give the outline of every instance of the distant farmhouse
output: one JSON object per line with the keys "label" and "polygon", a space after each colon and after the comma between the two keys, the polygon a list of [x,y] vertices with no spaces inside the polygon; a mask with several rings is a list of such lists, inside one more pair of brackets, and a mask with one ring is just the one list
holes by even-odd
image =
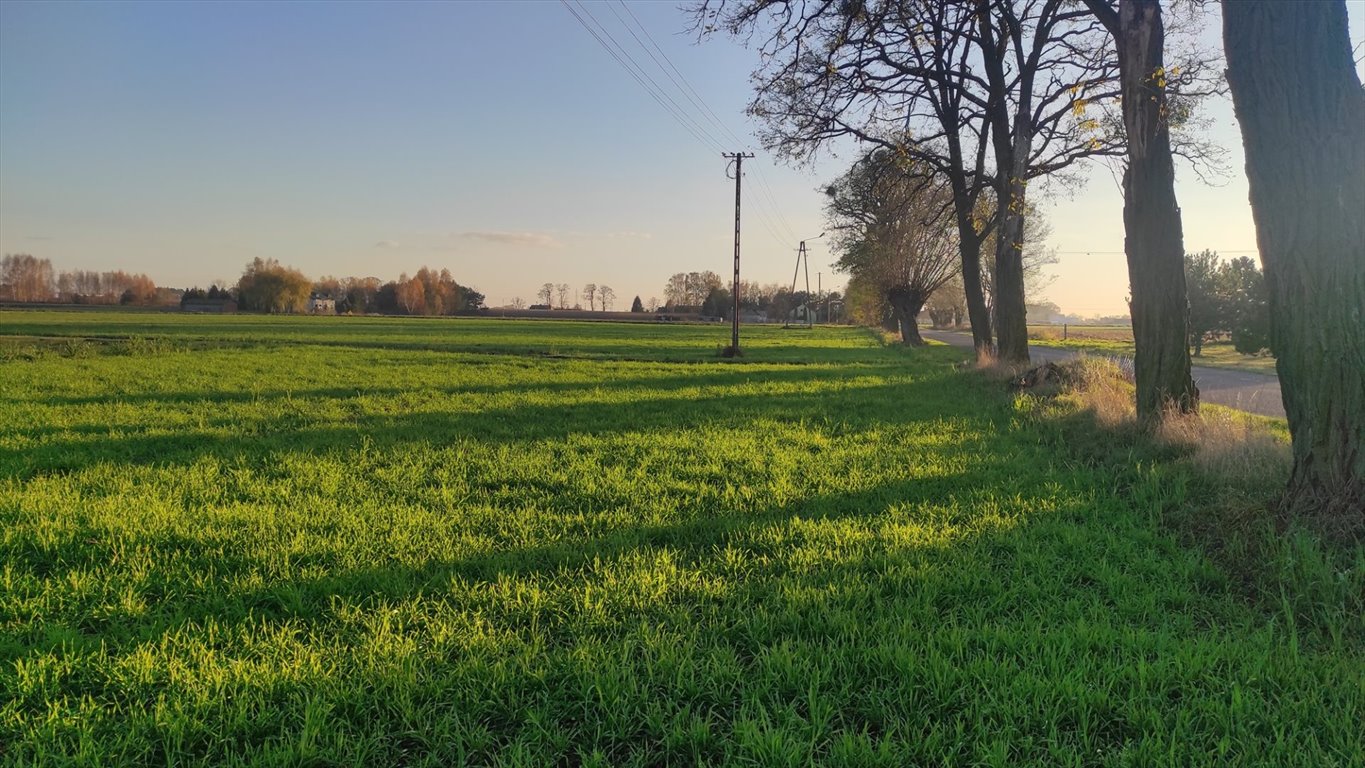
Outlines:
{"label": "distant farmhouse", "polygon": [[308,305],[308,312],[311,314],[321,314],[332,315],[336,314],[336,301],[332,298],[319,295],[313,295],[310,299]]}

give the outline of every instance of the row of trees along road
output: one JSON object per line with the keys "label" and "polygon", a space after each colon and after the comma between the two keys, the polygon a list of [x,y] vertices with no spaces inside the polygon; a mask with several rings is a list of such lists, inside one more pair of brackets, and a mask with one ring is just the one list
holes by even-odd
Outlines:
{"label": "row of trees along road", "polygon": [[834,266],[872,287],[878,297],[884,297],[904,343],[922,345],[916,319],[931,296],[958,274],[959,266],[952,222],[940,213],[950,204],[951,192],[938,176],[927,172],[904,171],[891,150],[875,149],[864,155],[851,170],[826,189],[826,211],[836,250],[842,254]]}
{"label": "row of trees along road", "polygon": [[[1199,396],[1190,371],[1189,322],[1182,228],[1174,187],[1174,154],[1209,160],[1197,140],[1177,146],[1172,132],[1191,123],[1191,100],[1214,90],[1206,57],[1167,50],[1168,33],[1160,0],[852,0],[848,2],[796,3],[779,0],[697,0],[691,10],[699,33],[725,32],[755,44],[761,55],[750,112],[761,120],[763,145],[794,161],[807,161],[831,143],[850,139],[886,149],[941,176],[950,192],[964,289],[977,353],[1017,363],[1028,361],[1023,264],[1028,183],[1043,179],[1067,181],[1067,171],[1085,157],[1122,157],[1125,226],[1135,344],[1136,403],[1140,420],[1150,427],[1170,412],[1196,412]],[[1365,511],[1365,259],[1365,98],[1352,60],[1344,0],[1292,3],[1222,0],[1227,77],[1242,133],[1258,241],[1270,291],[1271,333],[1294,446],[1295,465],[1289,497],[1315,508],[1349,509],[1358,523]],[[983,242],[994,231],[995,311],[988,311],[979,278]],[[989,194],[998,202],[982,221],[980,202]]]}
{"label": "row of trees along road", "polygon": [[[938,325],[947,314],[952,325],[965,316],[966,301],[951,210],[951,194],[940,177],[926,167],[883,148],[874,148],[858,159],[850,171],[825,188],[827,228],[835,234],[833,247],[842,254],[834,267],[850,275],[849,310],[872,325],[890,319],[890,326],[901,333],[903,344],[922,345],[916,318],[926,306]],[[1041,246],[1052,229],[1034,205],[1025,205],[1026,228],[1035,238],[1022,248],[1022,269],[1027,293],[1034,293],[1046,282],[1045,267],[1056,262],[1056,253]],[[989,315],[993,314],[996,281],[994,261],[985,259],[975,280]],[[990,190],[978,200],[980,221],[989,220],[994,203]],[[985,249],[994,250],[995,230],[991,228],[981,242]]]}

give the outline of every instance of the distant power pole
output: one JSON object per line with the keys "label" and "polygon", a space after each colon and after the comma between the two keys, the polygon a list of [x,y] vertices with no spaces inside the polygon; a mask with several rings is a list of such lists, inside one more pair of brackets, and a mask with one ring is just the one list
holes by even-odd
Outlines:
{"label": "distant power pole", "polygon": [[742,159],[755,157],[752,153],[735,152],[737,153],[723,153],[723,157],[733,159],[735,170],[735,220],[733,293],[732,331],[732,343],[729,351],[732,356],[738,356],[740,351],[739,340],[740,280],[741,199]]}

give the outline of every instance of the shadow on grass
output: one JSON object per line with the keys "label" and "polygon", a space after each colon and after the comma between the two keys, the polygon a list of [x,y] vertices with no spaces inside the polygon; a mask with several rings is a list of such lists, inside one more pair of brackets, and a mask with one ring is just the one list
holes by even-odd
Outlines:
{"label": "shadow on grass", "polygon": [[[133,404],[177,405],[211,403],[262,402],[285,399],[326,399],[432,393],[445,395],[468,394],[494,394],[541,391],[558,393],[605,388],[617,389],[642,387],[654,390],[673,391],[695,387],[722,387],[751,383],[797,383],[868,376],[905,374],[911,372],[901,360],[884,362],[831,365],[784,365],[777,367],[716,365],[701,367],[694,363],[673,363],[674,368],[689,369],[690,375],[612,376],[619,368],[592,368],[593,376],[582,375],[578,381],[549,380],[495,383],[473,382],[447,386],[402,387],[377,385],[259,390],[143,392],[95,396],[46,395],[39,398],[3,398],[10,403],[34,403],[50,407],[109,404]],[[476,361],[461,361],[461,368],[491,366],[506,374],[505,363]],[[543,368],[559,361],[533,363],[540,370],[560,371]],[[598,365],[629,361],[591,361]]]}
{"label": "shadow on grass", "polygon": [[[380,450],[419,442],[438,446],[464,440],[510,443],[563,439],[573,435],[600,436],[658,430],[743,427],[756,420],[798,421],[825,418],[851,427],[944,417],[922,409],[916,417],[895,401],[942,396],[943,382],[936,377],[872,386],[848,385],[842,369],[802,369],[798,371],[765,371],[757,375],[738,370],[697,377],[642,377],[633,381],[644,387],[633,400],[576,400],[489,408],[473,401],[463,414],[448,409],[398,414],[370,413],[357,400],[372,393],[345,388],[264,394],[278,405],[290,399],[337,399],[347,413],[324,426],[313,426],[315,415],[282,409],[246,424],[222,419],[205,424],[210,429],[237,430],[237,435],[206,432],[98,437],[109,429],[91,425],[61,431],[90,434],[88,439],[57,439],[20,449],[0,447],[0,476],[22,479],[73,472],[102,462],[150,466],[187,465],[207,456],[229,461],[271,462],[274,455],[289,452],[314,453],[354,448],[364,442]],[[515,384],[383,391],[425,397],[463,394],[548,393],[562,395],[595,390],[614,391],[627,384],[620,379],[556,384]],[[755,384],[811,385],[812,393],[727,393],[724,388],[749,381]],[[34,439],[58,433],[54,427],[41,427],[19,432]],[[872,375],[886,369],[870,366],[852,371],[856,375]],[[672,393],[701,387],[699,394],[680,396]]]}

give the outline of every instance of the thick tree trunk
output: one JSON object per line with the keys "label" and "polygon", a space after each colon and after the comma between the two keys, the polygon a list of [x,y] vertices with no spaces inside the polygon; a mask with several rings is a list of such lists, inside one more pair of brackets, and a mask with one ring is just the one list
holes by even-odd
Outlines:
{"label": "thick tree trunk", "polygon": [[[986,0],[976,0],[977,22],[982,41],[978,47],[987,76],[989,96],[986,112],[992,128],[991,138],[996,164],[996,245],[993,296],[994,311],[993,316],[997,339],[996,351],[999,358],[1008,363],[1025,363],[1029,361],[1022,258],[1024,238],[1025,188],[1033,138],[1031,96],[1034,71],[1026,67],[1013,75],[1019,80],[1012,85],[1005,69],[1006,48],[995,43],[991,3]],[[1007,94],[1013,86],[1020,97],[1012,113]]]}
{"label": "thick tree trunk", "polygon": [[1365,524],[1365,97],[1352,60],[1345,2],[1337,0],[1302,3],[1223,1],[1223,20],[1228,79],[1243,140],[1251,202],[1269,295],[1271,335],[1293,447],[1294,465],[1287,498],[1291,509],[1359,535]]}
{"label": "thick tree trunk", "polygon": [[981,253],[982,235],[977,231],[974,219],[978,195],[969,191],[961,145],[955,116],[948,126],[949,157],[954,169],[963,169],[951,175],[955,217],[958,233],[959,250],[964,291],[977,359],[981,361],[993,356],[991,317],[985,299],[981,278]]}
{"label": "thick tree trunk", "polygon": [[959,235],[959,245],[964,293],[968,310],[968,317],[972,330],[974,345],[979,360],[993,355],[992,332],[990,313],[986,303],[981,278],[981,239],[977,235],[970,218],[958,221]]}
{"label": "thick tree trunk", "polygon": [[1174,188],[1174,171],[1166,111],[1164,36],[1160,0],[1120,0],[1117,42],[1119,55],[1123,116],[1128,144],[1128,164],[1124,174],[1124,199],[1125,247],[1132,294],[1131,309],[1135,346],[1136,406],[1140,422],[1150,424],[1158,421],[1167,407],[1188,413],[1198,410],[1198,390],[1190,374],[1188,302],[1185,278],[1182,222]]}
{"label": "thick tree trunk", "polygon": [[997,226],[994,299],[998,357],[1003,361],[1011,363],[1025,363],[1029,361],[1022,253],[1024,234],[1025,187],[1021,175],[1010,178],[1000,197],[1000,218]]}
{"label": "thick tree trunk", "polygon": [[889,293],[888,298],[891,303],[903,344],[907,346],[924,346],[925,343],[919,332],[917,318],[923,308],[925,298],[917,292],[901,288],[894,288]]}

